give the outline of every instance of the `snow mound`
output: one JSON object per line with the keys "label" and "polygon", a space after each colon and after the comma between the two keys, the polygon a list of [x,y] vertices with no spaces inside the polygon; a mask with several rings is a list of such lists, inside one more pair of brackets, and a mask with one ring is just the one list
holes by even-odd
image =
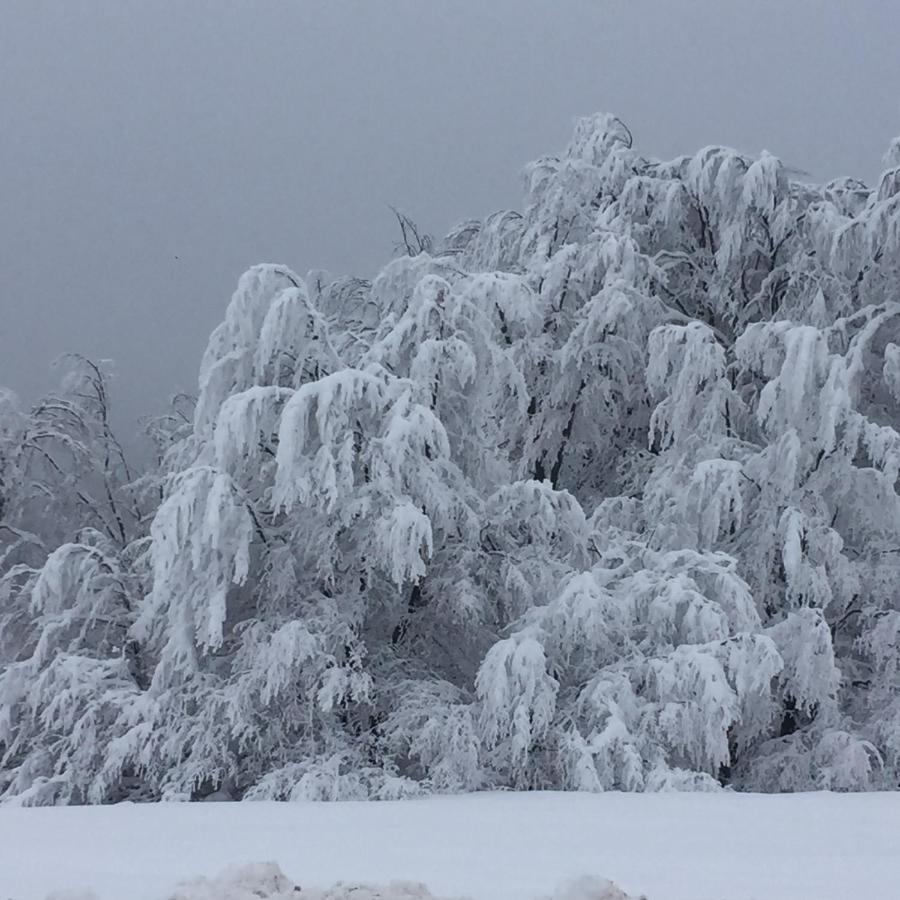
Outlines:
{"label": "snow mound", "polygon": [[[348,882],[340,882],[326,889],[304,888],[296,884],[284,874],[276,863],[266,862],[232,868],[211,879],[202,877],[183,882],[164,900],[451,900],[434,896],[425,885],[417,882],[398,881],[383,885]],[[647,900],[628,895],[610,881],[591,878],[582,878],[568,884],[544,900]],[[94,893],[65,891],[49,894],[46,900],[98,900]]]}
{"label": "snow mound", "polygon": [[313,900],[436,900],[425,885],[415,882],[393,882],[383,886],[340,882],[332,887],[323,891],[308,891],[304,890],[294,896],[299,898]]}
{"label": "snow mound", "polygon": [[637,897],[627,894],[611,881],[589,877],[583,877],[567,884],[555,892],[551,898],[545,900],[648,900],[645,896]]}
{"label": "snow mound", "polygon": [[226,870],[214,879],[197,878],[181,884],[166,900],[261,900],[280,900],[288,897],[297,900],[303,892],[284,874],[275,862],[252,864]]}
{"label": "snow mound", "polygon": [[328,889],[304,888],[296,884],[283,873],[277,864],[271,862],[254,864],[228,870],[214,879],[199,878],[183,884],[165,900],[437,900],[424,884],[413,882],[393,882],[384,886],[351,882],[339,882]]}

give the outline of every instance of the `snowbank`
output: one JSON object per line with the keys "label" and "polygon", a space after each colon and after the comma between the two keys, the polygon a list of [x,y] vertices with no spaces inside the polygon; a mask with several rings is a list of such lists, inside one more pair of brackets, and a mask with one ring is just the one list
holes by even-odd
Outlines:
{"label": "snowbank", "polygon": [[[283,873],[277,863],[254,863],[231,869],[212,879],[202,878],[193,879],[177,887],[165,900],[451,900],[435,897],[424,884],[413,882],[395,882],[385,885],[377,885],[352,882],[346,883],[340,882],[327,889],[304,888],[296,884]],[[565,886],[546,900],[633,900],[609,881],[590,878],[583,878]],[[88,893],[53,892],[46,900],[97,900],[96,895]]]}

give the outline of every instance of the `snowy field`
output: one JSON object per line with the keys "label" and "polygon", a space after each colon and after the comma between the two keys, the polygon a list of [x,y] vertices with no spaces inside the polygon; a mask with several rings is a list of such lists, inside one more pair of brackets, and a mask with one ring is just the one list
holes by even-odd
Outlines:
{"label": "snowy field", "polygon": [[561,884],[584,875],[607,877],[629,892],[657,900],[891,900],[900,897],[900,794],[711,795],[707,794],[493,794],[379,803],[279,804],[274,803],[133,805],[73,808],[0,808],[0,900],[43,900],[53,891],[93,890],[100,900],[164,900],[179,880],[215,875],[228,866],[271,860],[304,889],[330,885],[337,881],[421,881],[438,896],[467,896],[480,900],[521,900],[550,894]]}

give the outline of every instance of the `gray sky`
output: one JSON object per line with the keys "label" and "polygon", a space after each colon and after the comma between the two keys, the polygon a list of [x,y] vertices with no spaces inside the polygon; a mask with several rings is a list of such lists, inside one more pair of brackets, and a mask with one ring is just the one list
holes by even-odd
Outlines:
{"label": "gray sky", "polygon": [[765,148],[822,179],[846,173],[874,178],[887,141],[900,130],[899,0],[244,0],[0,0],[0,381],[28,398],[48,384],[49,361],[69,349],[116,360],[119,408],[130,417],[156,409],[176,389],[193,390],[200,355],[242,269],[261,260],[370,276],[389,256],[396,236],[387,205],[395,204],[437,235],[457,220],[520,204],[518,173],[525,161],[563,146],[575,116],[605,109],[629,122],[640,150],[665,157],[721,142],[752,152]]}

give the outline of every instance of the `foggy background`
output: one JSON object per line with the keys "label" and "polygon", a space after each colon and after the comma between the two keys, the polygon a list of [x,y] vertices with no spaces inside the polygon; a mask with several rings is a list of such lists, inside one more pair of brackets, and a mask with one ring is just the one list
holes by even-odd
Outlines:
{"label": "foggy background", "polygon": [[576,116],[600,110],[617,113],[632,129],[638,149],[663,158],[720,142],[752,153],[766,148],[820,180],[847,173],[874,180],[889,139],[900,130],[900,4],[892,0],[351,0],[0,0],[0,382],[28,399],[52,384],[51,359],[69,350],[116,361],[116,401],[125,438],[139,415],[159,410],[174,390],[195,390],[197,366],[209,332],[219,322],[240,272],[263,260],[370,277],[391,255],[398,233],[387,204],[394,204],[438,237],[456,221],[520,204],[519,172],[527,160],[562,148]]}

